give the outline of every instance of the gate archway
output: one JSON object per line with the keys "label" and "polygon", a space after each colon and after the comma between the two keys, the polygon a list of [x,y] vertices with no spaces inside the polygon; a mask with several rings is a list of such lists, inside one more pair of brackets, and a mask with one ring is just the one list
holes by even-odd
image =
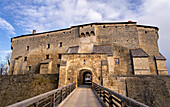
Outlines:
{"label": "gate archway", "polygon": [[78,82],[77,80],[78,86],[81,85],[86,84],[91,85],[92,81],[92,72],[90,70],[84,69],[82,70],[80,70],[79,73],[78,80],[77,78]]}

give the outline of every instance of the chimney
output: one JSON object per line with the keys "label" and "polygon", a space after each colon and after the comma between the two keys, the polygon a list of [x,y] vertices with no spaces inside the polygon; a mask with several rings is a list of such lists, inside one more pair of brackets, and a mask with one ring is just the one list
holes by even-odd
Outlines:
{"label": "chimney", "polygon": [[133,22],[131,20],[127,22]]}
{"label": "chimney", "polygon": [[36,30],[34,28],[33,33],[34,34],[36,34]]}

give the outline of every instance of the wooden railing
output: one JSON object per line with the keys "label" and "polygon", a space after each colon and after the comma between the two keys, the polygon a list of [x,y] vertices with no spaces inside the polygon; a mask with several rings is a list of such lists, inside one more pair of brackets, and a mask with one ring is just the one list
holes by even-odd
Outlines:
{"label": "wooden railing", "polygon": [[39,95],[23,101],[17,103],[9,106],[7,107],[28,107],[26,106],[31,107],[54,107],[56,106],[64,100],[76,87],[76,85],[77,84],[73,83],[72,84],[59,88],[43,94]]}
{"label": "wooden railing", "polygon": [[112,106],[119,107],[150,107],[146,105],[139,102],[128,97],[124,96],[109,89],[95,83],[92,83],[92,87],[95,93],[101,101],[102,102],[103,102],[105,106],[114,107]]}

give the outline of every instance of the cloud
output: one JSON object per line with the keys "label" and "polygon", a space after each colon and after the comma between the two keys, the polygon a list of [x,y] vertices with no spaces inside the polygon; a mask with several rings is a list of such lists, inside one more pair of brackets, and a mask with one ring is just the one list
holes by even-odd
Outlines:
{"label": "cloud", "polygon": [[0,19],[0,28],[4,30],[5,32],[6,30],[9,35],[14,35],[16,33],[14,32],[15,30],[12,25],[5,20],[1,18]]}
{"label": "cloud", "polygon": [[11,54],[12,52],[12,50],[1,50],[0,53],[0,63],[5,62],[6,62],[6,58],[4,57],[8,54]]}
{"label": "cloud", "polygon": [[11,50],[2,50],[1,53],[6,54],[11,53],[13,51]]}
{"label": "cloud", "polygon": [[31,3],[26,0],[18,0],[17,2],[13,2],[4,7],[6,8],[5,9],[13,12],[15,16],[14,20],[16,25],[21,27],[23,30],[31,32],[33,29],[37,29],[37,32],[40,32],[49,30],[53,30],[59,28],[63,28],[78,24],[93,22],[106,21],[112,21],[123,20],[127,15],[130,16],[134,12],[134,8],[130,9],[129,7],[133,6],[136,10],[137,5],[135,8],[134,4],[135,4],[141,5],[137,2],[128,3],[127,0],[113,0],[115,1],[109,0],[58,0],[34,0]]}
{"label": "cloud", "polygon": [[167,61],[167,65],[169,73],[170,73],[170,46],[169,48],[170,42],[169,44],[170,38],[170,34],[169,30],[170,26],[170,20],[169,22],[170,17],[170,13],[169,15],[170,9],[170,0],[144,0],[144,1],[141,7],[140,6],[141,16],[137,18],[138,19],[136,20],[142,24],[158,26],[159,28],[159,39],[158,41],[159,45],[159,49],[162,54],[166,57]]}

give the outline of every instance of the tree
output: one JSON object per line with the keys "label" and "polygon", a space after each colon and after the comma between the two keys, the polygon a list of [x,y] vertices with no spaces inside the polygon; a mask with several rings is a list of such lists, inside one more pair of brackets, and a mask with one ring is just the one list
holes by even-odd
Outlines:
{"label": "tree", "polygon": [[5,59],[0,58],[0,75],[7,75],[8,74],[8,70],[10,65],[10,59],[11,55],[12,54],[8,53],[5,55]]}
{"label": "tree", "polygon": [[10,59],[11,55],[12,54],[8,53],[7,54],[5,57],[7,61],[8,65],[9,67],[10,65]]}
{"label": "tree", "polygon": [[2,75],[4,70],[4,65],[1,60],[0,67],[0,75]]}

